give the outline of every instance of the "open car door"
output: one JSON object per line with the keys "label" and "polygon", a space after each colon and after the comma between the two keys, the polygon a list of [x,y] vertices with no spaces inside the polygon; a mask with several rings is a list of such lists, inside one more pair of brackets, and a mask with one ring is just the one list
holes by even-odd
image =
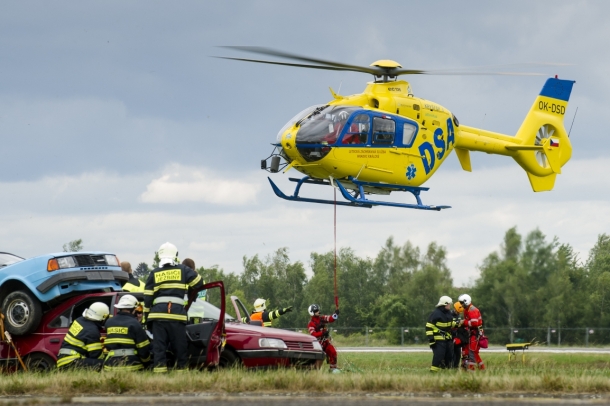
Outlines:
{"label": "open car door", "polygon": [[231,300],[236,313],[237,319],[242,322],[244,322],[247,324],[251,324],[249,313],[246,307],[240,299],[236,296],[230,296]]}
{"label": "open car door", "polygon": [[202,317],[190,320],[187,326],[187,337],[189,344],[189,356],[191,365],[194,361],[199,366],[213,367],[219,365],[220,354],[223,350],[226,338],[225,327],[225,314],[226,310],[225,299],[226,299],[224,285],[222,281],[217,281],[204,284],[202,287],[190,291],[188,297],[187,312],[198,297],[200,291],[213,289],[215,288],[220,289],[220,314],[218,319]]}

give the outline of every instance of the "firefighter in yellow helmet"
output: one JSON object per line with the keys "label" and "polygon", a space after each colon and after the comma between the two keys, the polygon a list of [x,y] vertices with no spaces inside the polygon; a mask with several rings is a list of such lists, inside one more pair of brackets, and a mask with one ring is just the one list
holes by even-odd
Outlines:
{"label": "firefighter in yellow helmet", "polygon": [[468,330],[463,325],[463,315],[464,309],[461,303],[459,301],[454,303],[454,310],[452,311],[454,319],[458,325],[452,330],[453,344],[453,361],[452,368],[459,368],[461,360],[463,347],[468,344],[469,336]]}
{"label": "firefighter in yellow helmet", "polygon": [[143,320],[151,325],[153,337],[153,356],[154,360],[153,373],[164,373],[168,371],[167,364],[167,350],[171,347],[176,359],[176,370],[182,370],[187,368],[187,339],[186,334],[187,312],[185,308],[185,297],[190,290],[203,286],[202,278],[192,269],[179,263],[178,250],[173,244],[167,242],[158,249],[159,267],[151,272],[145,285],[144,298],[144,315]]}
{"label": "firefighter in yellow helmet", "polygon": [[[263,327],[272,327],[272,320],[276,319],[285,314],[292,311],[293,306],[289,306],[289,307],[271,311],[267,311],[266,306],[266,300],[261,298],[257,298],[254,303],[254,310],[250,316],[250,321],[261,322]],[[245,322],[245,317],[243,321]]]}

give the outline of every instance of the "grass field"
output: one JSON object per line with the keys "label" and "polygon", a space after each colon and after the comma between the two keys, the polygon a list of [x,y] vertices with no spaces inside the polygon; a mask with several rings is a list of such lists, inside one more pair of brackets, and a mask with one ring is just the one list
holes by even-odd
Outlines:
{"label": "grass field", "polygon": [[464,393],[610,393],[610,355],[566,354],[529,354],[524,365],[520,360],[508,363],[506,354],[482,354],[489,370],[471,373],[459,371],[443,371],[435,375],[429,372],[431,354],[380,353],[370,354],[340,354],[339,363],[344,373],[338,374],[329,374],[326,364],[321,371],[282,370],[276,371],[249,371],[238,369],[209,372],[187,372],[158,376],[148,372],[131,373],[54,372],[45,374],[33,373],[17,373],[0,378],[0,395],[27,395],[71,397],[81,395],[196,393],[201,392],[230,393],[251,392],[288,393],[310,393],[314,391],[322,393],[439,393],[443,392]]}

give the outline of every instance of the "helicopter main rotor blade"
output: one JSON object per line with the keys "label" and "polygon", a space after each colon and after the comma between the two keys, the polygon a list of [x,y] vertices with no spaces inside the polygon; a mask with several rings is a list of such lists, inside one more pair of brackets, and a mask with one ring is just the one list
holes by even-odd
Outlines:
{"label": "helicopter main rotor blade", "polygon": [[309,57],[262,47],[248,46],[222,46],[222,48],[232,49],[259,54],[278,57],[295,60],[296,61],[306,62],[321,65],[325,65],[340,68],[347,68],[344,70],[350,70],[368,73],[373,73],[372,70],[377,71],[377,69],[366,66],[351,65],[322,59]]}
{"label": "helicopter main rotor blade", "polygon": [[[461,76],[478,75],[485,76],[489,75],[494,76],[542,76],[546,74],[534,72],[502,71],[494,71],[493,68],[502,68],[522,66],[566,66],[570,64],[558,63],[547,63],[543,62],[519,63],[500,65],[492,65],[452,69],[436,69],[430,70],[406,69],[394,67],[363,66],[346,64],[337,62],[304,56],[296,54],[263,47],[251,46],[219,46],[223,48],[289,59],[302,62],[306,62],[309,64],[303,64],[284,62],[253,59],[246,58],[218,57],[217,58],[250,62],[289,66],[313,69],[340,71],[351,71],[371,74],[377,77],[386,76],[395,77],[401,75],[413,75],[417,74],[434,75],[452,75]],[[477,71],[477,69],[493,69],[485,71]]]}
{"label": "helicopter main rotor blade", "polygon": [[353,71],[365,73],[375,74],[377,72],[373,72],[373,69],[366,70],[358,69],[359,70],[340,67],[327,66],[315,65],[303,64],[287,63],[289,62],[270,61],[253,59],[241,58],[226,57],[218,56],[214,56],[214,58],[242,61],[268,64],[289,66],[306,68],[327,70],[342,71]]}

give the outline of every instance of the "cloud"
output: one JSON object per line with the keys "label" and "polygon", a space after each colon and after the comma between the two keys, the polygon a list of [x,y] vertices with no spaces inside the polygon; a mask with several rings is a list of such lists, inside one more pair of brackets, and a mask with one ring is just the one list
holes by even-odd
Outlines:
{"label": "cloud", "polygon": [[173,165],[164,170],[162,176],[152,181],[147,185],[146,190],[140,197],[141,201],[145,203],[164,203],[203,202],[216,204],[237,205],[252,204],[256,202],[256,196],[259,190],[258,185],[245,181],[222,178],[218,174],[205,169]]}

